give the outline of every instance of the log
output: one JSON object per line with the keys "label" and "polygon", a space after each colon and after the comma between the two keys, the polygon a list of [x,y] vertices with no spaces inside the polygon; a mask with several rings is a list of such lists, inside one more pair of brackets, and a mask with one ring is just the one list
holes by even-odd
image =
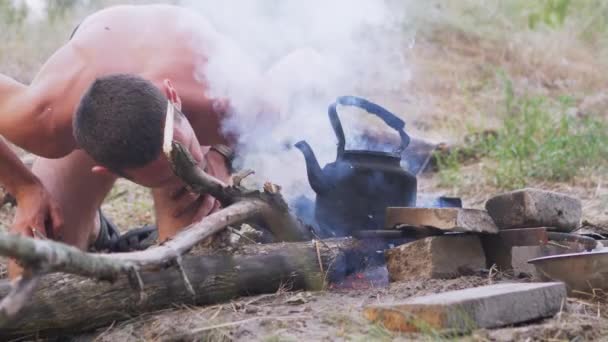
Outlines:
{"label": "log", "polygon": [[[148,312],[171,307],[175,304],[205,305],[225,301],[241,296],[276,292],[280,287],[292,290],[322,290],[327,282],[340,280],[348,273],[364,267],[369,261],[369,255],[378,247],[368,242],[364,243],[348,238],[321,241],[248,245],[232,253],[221,253],[184,256],[182,262],[184,272],[188,275],[194,291],[194,295],[186,288],[182,274],[175,266],[158,270],[146,270],[141,272],[143,288],[139,291],[133,286],[133,278],[122,274],[113,283],[100,281],[75,275],[51,274],[41,277],[37,291],[24,308],[0,332],[0,340],[35,334],[46,337],[78,333],[98,328]],[[5,283],[0,286],[0,297],[6,296],[11,287]]]}

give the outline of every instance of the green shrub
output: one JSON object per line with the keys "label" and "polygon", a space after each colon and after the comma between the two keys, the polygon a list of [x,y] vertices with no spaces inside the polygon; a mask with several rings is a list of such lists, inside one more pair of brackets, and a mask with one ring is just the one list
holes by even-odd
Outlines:
{"label": "green shrub", "polygon": [[439,156],[438,161],[441,182],[445,185],[456,184],[461,181],[459,156],[470,155],[472,151],[484,158],[485,182],[503,189],[511,189],[525,186],[531,180],[568,181],[580,173],[582,169],[605,166],[608,159],[608,124],[600,119],[590,116],[568,115],[567,110],[572,107],[572,100],[567,97],[555,100],[539,96],[514,96],[509,84],[507,88],[503,126],[495,134],[483,135],[465,148],[461,148],[449,155]]}
{"label": "green shrub", "polygon": [[562,26],[566,18],[571,1],[569,0],[539,0],[531,2],[531,4],[536,7],[528,17],[528,24],[531,29],[536,28],[540,22],[544,23],[546,25],[554,28]]}

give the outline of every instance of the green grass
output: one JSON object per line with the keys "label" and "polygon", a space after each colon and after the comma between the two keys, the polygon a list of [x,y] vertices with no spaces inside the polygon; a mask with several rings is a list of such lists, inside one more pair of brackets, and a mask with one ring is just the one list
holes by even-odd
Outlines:
{"label": "green grass", "polygon": [[484,181],[501,189],[511,189],[523,187],[532,180],[563,182],[570,181],[584,170],[605,166],[608,159],[608,124],[601,119],[590,115],[579,116],[568,111],[573,106],[571,98],[565,96],[555,100],[541,96],[514,95],[510,82],[506,81],[503,126],[494,134],[479,135],[477,139],[449,154],[438,157],[439,174],[442,185],[457,185],[462,181],[461,164],[463,157],[474,155],[482,156],[484,163]]}

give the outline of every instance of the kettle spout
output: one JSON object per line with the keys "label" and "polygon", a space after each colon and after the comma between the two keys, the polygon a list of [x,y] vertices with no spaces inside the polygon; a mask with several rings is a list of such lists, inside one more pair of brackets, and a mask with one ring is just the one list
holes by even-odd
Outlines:
{"label": "kettle spout", "polygon": [[305,159],[308,178],[310,184],[313,190],[318,194],[324,193],[329,187],[326,178],[321,169],[317,159],[314,153],[309,144],[305,141],[298,141],[294,146],[300,150],[303,154]]}

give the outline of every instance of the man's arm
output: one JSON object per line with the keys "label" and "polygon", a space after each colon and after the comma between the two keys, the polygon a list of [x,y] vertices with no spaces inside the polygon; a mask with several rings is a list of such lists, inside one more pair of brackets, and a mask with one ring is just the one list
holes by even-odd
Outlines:
{"label": "man's arm", "polygon": [[82,52],[74,43],[70,42],[59,49],[47,60],[29,86],[23,84],[5,75],[0,74],[0,134],[13,143],[37,155],[49,158],[58,158],[66,155],[74,149],[75,144],[72,132],[72,118],[74,107],[77,103],[78,90],[86,88],[87,84],[94,78],[94,71],[87,70],[87,61]]}
{"label": "man's arm", "polygon": [[0,140],[0,182],[6,189],[6,190],[16,198],[21,189],[38,183],[37,178],[32,173],[11,150],[4,141]]}
{"label": "man's arm", "polygon": [[[40,137],[45,137],[49,131],[44,126],[40,124],[41,119],[36,114],[44,110],[40,107],[40,100],[33,96],[31,90],[26,86],[5,75],[0,74],[0,134],[15,144],[39,155],[39,149],[35,148]],[[7,156],[6,149],[3,149],[4,156]]]}
{"label": "man's arm", "polygon": [[4,142],[0,139],[0,182],[5,186],[6,190],[16,198],[17,204],[21,209],[16,217],[11,230],[15,232],[30,236],[37,236],[36,232],[45,236],[54,236],[56,232],[59,232],[63,224],[62,214],[58,206],[36,176],[30,171]]}

